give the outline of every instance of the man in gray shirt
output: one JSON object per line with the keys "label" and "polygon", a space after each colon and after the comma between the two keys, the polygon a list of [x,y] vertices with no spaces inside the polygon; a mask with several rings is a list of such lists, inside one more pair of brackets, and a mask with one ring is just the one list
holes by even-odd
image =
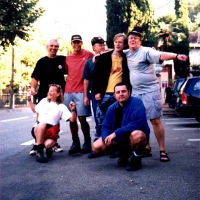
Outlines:
{"label": "man in gray shirt", "polygon": [[[162,109],[160,88],[158,80],[156,76],[154,67],[152,64],[160,63],[161,61],[168,60],[175,60],[175,59],[183,61],[187,61],[187,56],[179,54],[164,52],[157,51],[152,48],[146,47],[141,46],[142,40],[142,35],[139,31],[135,29],[128,33],[127,38],[128,36],[128,43],[129,49],[124,51],[127,57],[128,66],[130,73],[130,80],[132,87],[132,95],[141,98],[145,106],[146,110],[146,116],[150,121],[153,127],[154,133],[158,142],[159,147],[160,151],[160,162],[166,162],[170,160],[165,150],[164,128],[161,122],[160,118],[162,114]],[[151,151],[150,144],[148,144],[145,149],[144,156],[151,156]]]}

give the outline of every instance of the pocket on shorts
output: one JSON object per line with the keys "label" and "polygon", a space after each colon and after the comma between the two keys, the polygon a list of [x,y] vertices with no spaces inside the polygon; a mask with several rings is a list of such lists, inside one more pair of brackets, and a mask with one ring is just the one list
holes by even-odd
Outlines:
{"label": "pocket on shorts", "polygon": [[158,111],[162,110],[161,96],[157,94],[153,96],[154,105],[156,110]]}

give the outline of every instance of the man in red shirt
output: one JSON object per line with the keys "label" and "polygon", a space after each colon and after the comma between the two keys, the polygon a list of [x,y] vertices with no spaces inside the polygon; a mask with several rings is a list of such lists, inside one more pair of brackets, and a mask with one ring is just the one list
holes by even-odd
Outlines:
{"label": "man in red shirt", "polygon": [[86,121],[86,117],[91,116],[91,109],[90,105],[85,106],[84,103],[84,82],[82,76],[84,69],[85,64],[88,59],[92,57],[93,57],[93,53],[90,52],[81,48],[83,43],[80,35],[73,35],[71,38],[71,44],[74,51],[74,52],[66,57],[66,68],[68,76],[67,77],[64,96],[64,104],[68,107],[70,101],[73,101],[76,105],[76,110],[78,118],[80,122],[82,131],[84,136],[84,143],[81,150],[80,146],[80,142],[78,134],[78,126],[77,122],[70,122],[70,128],[71,130],[73,143],[72,144],[69,151],[69,154],[73,154],[81,152],[82,153],[89,153],[91,150],[91,145],[90,128],[88,122]]}

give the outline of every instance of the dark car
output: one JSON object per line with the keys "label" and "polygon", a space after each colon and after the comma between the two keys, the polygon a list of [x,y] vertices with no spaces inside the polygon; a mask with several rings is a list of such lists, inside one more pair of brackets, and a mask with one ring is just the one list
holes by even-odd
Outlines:
{"label": "dark car", "polygon": [[198,122],[200,122],[200,78],[198,75],[197,77],[193,77],[186,80],[184,84],[182,86],[179,92],[179,96],[177,100],[177,103],[175,109],[176,113],[181,116],[191,117],[195,117]]}
{"label": "dark car", "polygon": [[179,90],[184,83],[187,79],[185,78],[179,78],[175,80],[172,90],[170,87],[167,87],[165,90],[165,102],[169,104],[169,107],[174,108],[176,107],[177,99],[179,95]]}

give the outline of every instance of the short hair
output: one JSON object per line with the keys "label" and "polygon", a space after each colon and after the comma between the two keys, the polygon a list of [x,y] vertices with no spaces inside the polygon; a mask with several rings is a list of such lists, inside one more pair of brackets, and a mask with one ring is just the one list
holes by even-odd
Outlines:
{"label": "short hair", "polygon": [[122,33],[119,33],[115,35],[113,39],[113,43],[117,38],[122,37],[123,37],[123,38],[125,42],[126,36],[126,35]]}
{"label": "short hair", "polygon": [[127,90],[130,91],[131,91],[130,85],[124,82],[121,82],[117,83],[114,87],[114,91],[115,93],[115,88],[118,86],[126,86]]}
{"label": "short hair", "polygon": [[59,47],[59,43],[58,40],[56,39],[51,39],[47,42],[46,47],[49,46],[52,41],[55,42],[57,42]]}

